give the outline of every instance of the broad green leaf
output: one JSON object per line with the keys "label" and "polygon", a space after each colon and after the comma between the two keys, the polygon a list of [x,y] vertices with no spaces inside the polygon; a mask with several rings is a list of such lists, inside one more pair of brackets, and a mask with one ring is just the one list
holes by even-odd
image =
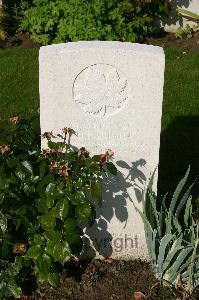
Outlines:
{"label": "broad green leaf", "polygon": [[22,291],[20,287],[13,281],[14,282],[10,282],[9,281],[8,286],[11,292],[15,298],[16,299],[17,299],[22,295]]}
{"label": "broad green leaf", "polygon": [[115,165],[111,162],[106,162],[106,166],[110,173],[116,176],[117,174],[117,169]]}
{"label": "broad green leaf", "polygon": [[16,158],[12,158],[14,159],[9,159],[7,163],[10,168],[15,168],[18,164],[19,166],[19,160]]}
{"label": "broad green leaf", "polygon": [[36,245],[43,245],[45,242],[45,238],[40,234],[35,234],[34,236],[33,243]]}
{"label": "broad green leaf", "polygon": [[78,180],[74,182],[73,181],[73,185],[76,190],[81,189],[83,185],[83,181],[82,178],[78,178]]}
{"label": "broad green leaf", "polygon": [[45,212],[52,208],[54,204],[54,198],[50,196],[47,196],[43,199],[42,199],[44,203],[43,207],[45,207]]}
{"label": "broad green leaf", "polygon": [[5,234],[5,233],[7,229],[7,220],[5,216],[0,212],[0,234]]}
{"label": "broad green leaf", "polygon": [[57,143],[52,141],[48,141],[48,146],[50,149],[54,149],[58,148],[57,145]]}
{"label": "broad green leaf", "polygon": [[24,181],[26,177],[27,174],[25,173],[21,166],[18,166],[16,169],[15,174],[17,177],[18,178],[22,181]]}
{"label": "broad green leaf", "polygon": [[66,198],[62,198],[59,200],[58,201],[55,207],[57,212],[57,218],[61,219],[61,221],[65,221],[63,220],[65,219],[67,215],[69,210],[69,206],[68,201]]}
{"label": "broad green leaf", "polygon": [[73,231],[69,233],[65,233],[63,238],[65,242],[66,241],[69,244],[73,254],[79,255],[80,252],[82,248],[82,239],[78,233],[74,231]]}
{"label": "broad green leaf", "polygon": [[68,200],[70,201],[75,205],[79,205],[80,203],[84,203],[85,201],[85,195],[83,191],[79,191],[75,192],[76,193],[70,195],[69,197],[68,195]]}
{"label": "broad green leaf", "polygon": [[39,275],[39,279],[42,281],[48,281],[48,278],[52,264],[52,258],[48,255],[45,253],[39,257],[35,262],[36,266],[36,270]]}
{"label": "broad green leaf", "polygon": [[41,192],[39,193],[43,193],[43,192],[48,184],[53,182],[54,181],[54,177],[51,173],[51,175],[47,175],[43,177],[41,181],[39,183],[37,189],[38,193]]}
{"label": "broad green leaf", "polygon": [[101,205],[102,201],[102,195],[100,181],[96,180],[91,180],[90,185],[91,198],[92,197],[94,199]]}
{"label": "broad green leaf", "polygon": [[55,273],[50,273],[48,276],[48,281],[52,286],[57,287],[59,286],[60,282],[60,278],[59,274],[54,272]]}
{"label": "broad green leaf", "polygon": [[66,241],[62,241],[62,242],[56,244],[54,248],[53,254],[53,258],[57,261],[61,263],[62,265],[66,262],[71,258],[71,250],[69,245]]}
{"label": "broad green leaf", "polygon": [[46,197],[41,195],[41,196],[40,198],[36,198],[35,200],[35,204],[37,209],[39,213],[43,213],[43,214],[47,212],[48,210],[46,206],[45,199],[46,201]]}
{"label": "broad green leaf", "polygon": [[40,163],[39,170],[40,174],[40,178],[43,178],[45,174],[46,162],[44,160]]}
{"label": "broad green leaf", "polygon": [[77,222],[75,218],[67,218],[64,222],[64,230],[66,234],[72,232],[76,230],[77,226]]}
{"label": "broad green leaf", "polygon": [[45,238],[55,244],[59,241],[61,240],[61,235],[62,235],[61,231],[51,230],[49,231],[45,231],[44,234]]}
{"label": "broad green leaf", "polygon": [[19,218],[15,218],[14,217],[13,222],[16,228],[17,231],[20,226],[21,226],[22,222],[20,216]]}
{"label": "broad green leaf", "polygon": [[99,162],[100,160],[100,155],[94,155],[92,158],[94,161]]}
{"label": "broad green leaf", "polygon": [[3,258],[7,258],[7,257],[9,253],[10,248],[10,244],[8,240],[5,240],[1,246],[1,257]]}
{"label": "broad green leaf", "polygon": [[53,230],[56,224],[56,211],[57,210],[53,209],[46,214],[41,216],[39,219],[41,225],[44,230]]}
{"label": "broad green leaf", "polygon": [[24,185],[23,189],[26,194],[29,195],[35,192],[35,187],[29,183],[24,183]]}
{"label": "broad green leaf", "polygon": [[19,207],[15,212],[15,214],[19,216],[26,215],[29,208],[29,205],[23,205]]}
{"label": "broad green leaf", "polygon": [[47,196],[53,197],[54,196],[54,192],[56,184],[51,182],[47,185],[45,192]]}
{"label": "broad green leaf", "polygon": [[46,252],[53,257],[54,261],[60,262],[62,265],[67,261],[70,259],[71,255],[71,250],[69,245],[66,241],[62,241],[64,240],[55,243],[54,241],[49,240],[48,242],[47,240]]}
{"label": "broad green leaf", "polygon": [[31,164],[29,164],[31,163],[27,161],[23,161],[22,163],[21,161],[22,166],[26,169],[26,171],[32,175],[33,175],[33,169]]}
{"label": "broad green leaf", "polygon": [[33,245],[33,246],[29,248],[26,254],[26,257],[31,258],[37,258],[41,255],[43,251],[40,245]]}
{"label": "broad green leaf", "polygon": [[15,263],[19,266],[17,267],[22,268],[24,265],[24,257],[20,256],[16,256],[15,259]]}
{"label": "broad green leaf", "polygon": [[75,214],[76,218],[80,221],[83,221],[88,220],[89,216],[90,218],[91,212],[91,205],[87,202],[83,203],[79,203],[75,208]]}

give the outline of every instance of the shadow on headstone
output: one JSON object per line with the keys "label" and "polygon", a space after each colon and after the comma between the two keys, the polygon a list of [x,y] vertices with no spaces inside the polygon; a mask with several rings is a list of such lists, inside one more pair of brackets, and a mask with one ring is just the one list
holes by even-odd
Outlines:
{"label": "shadow on headstone", "polygon": [[96,221],[92,227],[87,227],[85,232],[87,236],[83,236],[84,248],[83,256],[96,257],[96,249],[100,256],[109,257],[112,255],[113,251],[118,252],[122,251],[121,247],[125,247],[129,238],[125,236],[126,241],[120,240],[123,239],[116,236],[114,237],[108,232],[108,225],[112,220],[113,218],[124,224],[124,230],[129,216],[127,208],[127,201],[131,201],[128,192],[128,188],[133,188],[134,190],[137,203],[143,202],[143,193],[146,180],[146,175],[139,169],[145,166],[146,160],[142,158],[129,164],[122,160],[116,161],[116,165],[118,168],[118,175],[116,176],[110,175],[105,185],[103,185],[103,198],[101,207],[97,207]]}
{"label": "shadow on headstone", "polygon": [[[169,191],[169,195],[172,195],[176,187],[180,180],[184,176],[190,164],[191,169],[190,174],[187,181],[186,186],[187,187],[194,182],[199,174],[199,116],[184,116],[178,117],[172,122],[168,128],[161,133],[159,164],[158,189],[159,193],[162,195]],[[199,194],[199,185],[197,182],[193,189],[193,198],[197,198]]]}

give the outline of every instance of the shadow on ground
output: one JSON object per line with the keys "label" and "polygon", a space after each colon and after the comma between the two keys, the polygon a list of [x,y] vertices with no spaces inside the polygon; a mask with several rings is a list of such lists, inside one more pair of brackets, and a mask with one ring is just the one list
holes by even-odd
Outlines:
{"label": "shadow on ground", "polygon": [[[185,117],[177,117],[173,123],[165,130],[161,133],[160,153],[159,164],[159,175],[158,188],[159,191],[162,195],[168,192],[172,194],[180,179],[184,176],[189,164],[191,168],[190,175],[187,182],[187,187],[195,180],[199,174],[199,116],[187,116]],[[193,196],[195,203],[195,208],[198,212],[199,215],[199,205],[197,198],[199,194],[199,185],[198,180],[193,189]]]}

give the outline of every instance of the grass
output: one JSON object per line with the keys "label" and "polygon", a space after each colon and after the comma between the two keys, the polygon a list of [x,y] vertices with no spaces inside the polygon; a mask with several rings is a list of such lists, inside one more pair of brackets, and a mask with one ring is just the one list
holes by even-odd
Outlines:
{"label": "grass", "polygon": [[[168,49],[166,51],[166,66],[165,77],[164,96],[162,120],[160,155],[159,168],[159,189],[163,195],[168,191],[173,191],[179,181],[184,175],[189,165],[191,166],[191,170],[190,174],[189,183],[193,182],[199,174],[199,83],[199,52],[188,52],[184,54],[180,51]],[[194,194],[199,195],[199,184],[196,184]]]}
{"label": "grass", "polygon": [[[191,171],[190,182],[195,179],[199,172],[199,135],[198,137],[199,126],[199,52],[188,52],[184,54],[178,50],[167,49],[165,52],[166,56],[166,64],[163,108],[161,138],[160,156],[159,177],[159,190],[163,193],[169,190],[173,190],[180,178],[184,175],[189,164],[191,165]],[[16,114],[22,115],[28,117],[36,113],[39,106],[38,77],[38,49],[9,49],[7,50],[0,50],[0,60],[1,64],[0,71],[0,121],[1,127],[4,126],[5,122],[11,115]]]}
{"label": "grass", "polygon": [[33,114],[39,107],[39,101],[38,78],[38,50],[34,49],[8,49],[0,51],[0,123],[2,127],[4,123],[12,114],[19,114],[28,117]]}

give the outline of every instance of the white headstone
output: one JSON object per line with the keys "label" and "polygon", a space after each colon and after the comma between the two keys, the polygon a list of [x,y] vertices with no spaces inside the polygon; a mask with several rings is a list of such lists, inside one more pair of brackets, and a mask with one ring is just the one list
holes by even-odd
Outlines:
{"label": "white headstone", "polygon": [[158,164],[163,93],[165,56],[162,48],[146,45],[117,42],[94,42],[80,42],[46,46],[41,48],[39,56],[40,94],[41,132],[52,131],[57,134],[64,127],[70,127],[77,133],[71,137],[71,144],[78,146],[84,146],[93,154],[104,153],[108,148],[115,152],[113,161],[117,165],[119,172],[117,177],[112,176],[108,183],[103,185],[103,204],[93,228],[86,231],[92,241],[91,246],[85,237],[85,251],[87,256],[93,248],[98,249],[97,254],[114,257],[129,258],[147,257],[147,250],[143,225],[141,218],[135,210],[132,200],[137,207],[142,208],[142,195],[146,182]]}

